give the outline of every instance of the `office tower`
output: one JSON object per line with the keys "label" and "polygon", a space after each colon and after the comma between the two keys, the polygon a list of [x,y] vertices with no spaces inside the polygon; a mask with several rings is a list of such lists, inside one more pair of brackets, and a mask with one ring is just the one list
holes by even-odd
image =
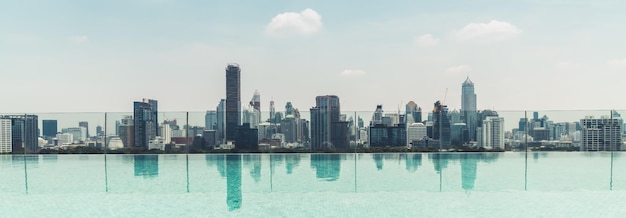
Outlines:
{"label": "office tower", "polygon": [[407,145],[411,145],[415,144],[415,145],[419,144],[416,142],[421,141],[428,137],[427,136],[427,128],[424,124],[420,123],[414,123],[407,127]]}
{"label": "office tower", "polygon": [[451,127],[451,144],[454,145],[462,145],[468,141],[469,134],[465,123],[457,123],[453,123]]}
{"label": "office tower", "polygon": [[405,117],[412,117],[412,119],[411,121],[407,121],[407,123],[417,123],[422,122],[422,110],[414,101],[410,101],[406,106]]}
{"label": "office tower", "polygon": [[258,121],[257,119],[256,123],[261,123],[262,121],[260,111],[261,113],[261,100],[260,93],[257,91],[259,90],[255,90],[253,97],[250,102],[250,106],[257,112],[258,112]]}
{"label": "office tower", "polygon": [[373,115],[372,120],[370,125],[375,125],[384,123],[383,122],[383,112],[382,105],[377,105],[377,107]]}
{"label": "office tower", "polygon": [[205,129],[210,130],[216,130],[218,121],[217,118],[218,118],[218,114],[217,111],[214,110],[210,111],[212,110],[208,111],[207,111],[205,115]]}
{"label": "office tower", "polygon": [[249,123],[252,128],[257,128],[259,124],[260,111],[254,109],[250,104],[247,108],[242,111],[242,123]]}
{"label": "office tower", "polygon": [[132,116],[124,116],[120,122],[119,123],[119,129],[118,127],[119,132],[118,136],[119,136],[125,148],[130,148],[134,147],[134,120]]}
{"label": "office tower", "polygon": [[38,115],[5,115],[0,117],[0,119],[11,120],[11,146],[12,152],[19,152],[24,151],[27,153],[33,153],[38,152],[39,148],[38,141],[39,132],[38,123]]}
{"label": "office tower", "polygon": [[84,127],[86,132],[86,138],[89,138],[90,137],[88,123],[87,121],[80,121],[79,123],[79,127]]}
{"label": "office tower", "polygon": [[7,119],[0,117],[0,153],[7,153],[12,152],[12,136],[11,119]]}
{"label": "office tower", "polygon": [[433,118],[433,125],[432,132],[433,130],[432,138],[438,140],[439,140],[441,150],[442,149],[446,149],[451,143],[450,139],[451,127],[448,115],[447,116],[448,109],[446,105],[442,105],[440,101],[436,101],[434,105],[432,120]]}
{"label": "office tower", "polygon": [[103,136],[105,135],[103,129],[103,127],[99,125],[97,127],[96,125],[96,130],[97,136]]}
{"label": "office tower", "polygon": [[226,141],[235,141],[236,134],[237,128],[241,123],[241,108],[240,85],[240,68],[238,64],[228,64],[226,68],[226,94],[225,109]]}
{"label": "office tower", "polygon": [[480,137],[477,142],[479,147],[482,147],[494,149],[505,149],[504,140],[504,118],[495,116],[487,116],[482,122],[482,127],[477,128],[478,134]]}
{"label": "office tower", "polygon": [[276,112],[275,111],[275,104],[273,100],[271,100],[270,103],[270,109],[269,120],[267,120],[271,123],[274,123],[274,117]]}
{"label": "office tower", "polygon": [[287,102],[285,106],[285,116],[292,115],[293,115],[294,111],[294,110],[293,106],[291,102]]}
{"label": "office tower", "polygon": [[582,140],[581,141],[581,151],[617,151],[621,150],[622,141],[621,134],[621,130],[622,126],[619,125],[620,119],[607,116],[604,116],[600,118],[595,118],[592,116],[588,116],[580,120]]}
{"label": "office tower", "polygon": [[143,102],[134,102],[134,147],[141,149],[148,150],[149,141],[154,139],[158,134],[157,101],[150,99],[143,99]]}
{"label": "office tower", "polygon": [[58,132],[58,129],[57,120],[42,120],[43,136],[46,139],[54,138]]}
{"label": "office tower", "polygon": [[221,143],[226,137],[226,131],[225,127],[226,123],[226,117],[225,119],[226,113],[226,101],[225,99],[221,99],[216,109],[217,111],[217,132],[218,141]]}
{"label": "office tower", "polygon": [[319,149],[342,148],[347,148],[349,144],[348,123],[347,121],[340,121],[340,108],[339,97],[332,95],[328,95],[324,96],[316,96],[316,106],[310,109],[311,115],[311,149],[314,150]]}
{"label": "office tower", "polygon": [[115,123],[115,135],[118,136],[119,136],[120,132],[119,131],[121,123],[119,120],[116,120]]}
{"label": "office tower", "polygon": [[258,149],[258,129],[254,128],[251,128],[249,123],[245,123],[242,125],[237,127],[235,137],[235,147],[238,149],[246,151],[257,151]]}
{"label": "office tower", "polygon": [[462,87],[462,98],[461,113],[466,124],[469,133],[469,137],[470,141],[476,141],[476,129],[478,126],[477,103],[476,96],[474,88],[474,83],[468,78],[463,82]]}
{"label": "office tower", "polygon": [[369,128],[369,138],[368,140],[370,147],[400,146],[407,146],[406,124],[397,122],[397,118],[393,118],[394,116],[398,118],[397,114],[389,114],[383,117],[380,117],[382,113],[382,105],[377,105],[376,111],[374,114],[374,120]]}
{"label": "office tower", "polygon": [[286,143],[293,143],[297,141],[298,135],[297,133],[298,127],[296,118],[292,115],[287,115],[281,122],[280,127],[281,125],[281,133],[284,134]]}

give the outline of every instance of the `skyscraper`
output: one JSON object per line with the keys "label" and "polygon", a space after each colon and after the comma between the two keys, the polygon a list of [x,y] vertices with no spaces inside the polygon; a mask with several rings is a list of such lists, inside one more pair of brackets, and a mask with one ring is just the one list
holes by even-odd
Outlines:
{"label": "skyscraper", "polygon": [[88,125],[88,122],[86,121],[80,121],[79,123],[79,127],[84,127],[86,131],[86,136],[87,138],[90,137]]}
{"label": "skyscraper", "polygon": [[43,134],[42,134],[45,139],[54,138],[58,132],[58,129],[57,120],[43,120],[42,122]]}
{"label": "skyscraper", "polygon": [[253,97],[250,102],[250,106],[257,112],[258,112],[258,119],[257,123],[261,123],[262,122],[261,113],[260,114],[261,108],[261,100],[260,93],[257,91],[259,90],[255,90]]}
{"label": "skyscraper", "polygon": [[433,125],[432,132],[433,130],[432,138],[440,141],[440,148],[447,148],[451,143],[451,127],[448,115],[447,116],[448,109],[446,105],[442,105],[440,101],[436,101],[434,105],[433,114],[432,119],[433,117]]}
{"label": "skyscraper", "polygon": [[216,130],[217,128],[217,113],[218,115],[217,111],[213,110],[209,110],[211,111],[207,111],[205,115],[205,129],[210,130]]}
{"label": "skyscraper", "polygon": [[410,101],[406,106],[406,113],[405,117],[412,117],[413,120],[411,121],[407,121],[407,123],[417,123],[422,122],[422,111],[420,107],[413,101]]}
{"label": "skyscraper", "polygon": [[226,95],[225,108],[226,140],[231,141],[235,141],[237,128],[241,123],[241,113],[240,80],[240,68],[238,64],[228,64],[226,68]]}
{"label": "skyscraper", "polygon": [[217,111],[217,140],[221,143],[225,138],[225,127],[226,123],[225,118],[226,110],[225,99],[221,99],[216,109]]}
{"label": "skyscraper", "polygon": [[477,103],[476,96],[474,88],[474,83],[467,77],[465,81],[463,82],[462,87],[462,95],[461,114],[466,125],[469,133],[469,139],[472,141],[476,141],[476,129],[478,125]]}
{"label": "skyscraper", "polygon": [[591,116],[580,119],[582,140],[581,141],[581,151],[617,151],[621,150],[622,141],[621,134],[621,126],[619,125],[620,119],[614,117],[604,116],[600,118],[595,118]]}
{"label": "skyscraper", "polygon": [[19,152],[25,149],[25,152],[30,153],[38,152],[39,148],[38,141],[39,130],[38,125],[38,115],[5,115],[0,117],[0,119],[11,120],[11,136],[12,152]]}
{"label": "skyscraper", "polygon": [[157,101],[150,99],[143,99],[143,102],[134,102],[134,147],[141,149],[148,149],[149,141],[154,139],[158,134]]}
{"label": "skyscraper", "polygon": [[12,152],[12,136],[11,119],[7,119],[0,117],[0,153],[7,153]]}
{"label": "skyscraper", "polygon": [[482,127],[477,128],[480,136],[477,141],[478,142],[478,146],[487,148],[496,149],[505,149],[504,140],[504,118],[496,116],[487,116],[482,122]]}
{"label": "skyscraper", "polygon": [[346,121],[340,121],[340,108],[339,97],[332,95],[328,95],[324,96],[316,96],[316,106],[310,109],[311,115],[311,150],[334,148],[347,148],[349,140],[348,122]]}

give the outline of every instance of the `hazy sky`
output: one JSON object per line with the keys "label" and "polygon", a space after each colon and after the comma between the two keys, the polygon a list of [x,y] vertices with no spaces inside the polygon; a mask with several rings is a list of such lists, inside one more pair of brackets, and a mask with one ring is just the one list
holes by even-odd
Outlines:
{"label": "hazy sky", "polygon": [[159,100],[159,111],[202,111],[215,108],[225,93],[225,67],[227,63],[239,63],[242,70],[242,99],[244,103],[251,99],[256,88],[261,94],[263,110],[268,110],[270,98],[274,99],[280,111],[288,100],[303,112],[315,105],[315,96],[333,94],[340,97],[342,110],[373,111],[378,103],[387,111],[392,111],[412,100],[428,111],[435,101],[441,99],[452,109],[460,109],[461,84],[468,75],[476,85],[479,109],[512,110],[626,109],[622,89],[626,76],[626,1],[537,0],[517,1],[454,0],[442,1],[334,1],[326,0],[304,1],[225,1],[116,0],[104,1],[20,1],[0,0],[0,113],[21,112],[131,111],[133,101],[146,97]]}

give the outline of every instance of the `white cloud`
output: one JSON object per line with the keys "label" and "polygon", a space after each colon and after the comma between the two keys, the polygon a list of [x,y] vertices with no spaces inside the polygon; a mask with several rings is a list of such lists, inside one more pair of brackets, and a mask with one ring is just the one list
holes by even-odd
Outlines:
{"label": "white cloud", "polygon": [[343,77],[355,77],[364,75],[366,72],[362,70],[354,70],[346,69],[348,70],[343,70],[339,75]]}
{"label": "white cloud", "polygon": [[273,36],[305,35],[311,34],[319,31],[322,27],[321,17],[316,11],[307,8],[301,12],[288,12],[279,14],[272,18],[271,22],[266,26],[266,34]]}
{"label": "white cloud", "polygon": [[626,69],[626,57],[625,59],[621,59],[611,60],[607,61],[607,65],[612,68],[617,69]]}
{"label": "white cloud", "polygon": [[79,43],[84,43],[90,40],[89,39],[87,36],[83,35],[77,35],[75,36],[68,37],[68,40],[74,43],[81,44]]}
{"label": "white cloud", "polygon": [[446,72],[453,73],[463,73],[470,72],[472,70],[471,66],[467,65],[458,65],[460,66],[456,66],[447,68]]}
{"label": "white cloud", "polygon": [[420,47],[430,47],[435,46],[439,44],[439,39],[438,39],[434,37],[430,34],[426,34],[415,38],[415,43]]}
{"label": "white cloud", "polygon": [[459,30],[455,32],[455,38],[460,41],[488,42],[495,41],[500,41],[510,39],[515,37],[519,35],[522,31],[517,27],[507,22],[493,20],[487,23],[471,23],[467,25]]}

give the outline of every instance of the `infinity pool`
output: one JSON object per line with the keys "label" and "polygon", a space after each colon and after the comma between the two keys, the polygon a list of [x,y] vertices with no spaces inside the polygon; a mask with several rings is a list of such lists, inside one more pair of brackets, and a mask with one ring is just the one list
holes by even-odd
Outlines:
{"label": "infinity pool", "polygon": [[1,217],[170,217],[174,216],[189,217],[369,217],[373,216],[426,217],[591,217],[626,217],[626,207],[622,203],[626,197],[626,160],[621,153],[555,153],[440,153],[422,154],[416,153],[386,154],[289,154],[217,155],[213,154],[165,155],[44,155],[35,156],[0,155],[0,205]]}

